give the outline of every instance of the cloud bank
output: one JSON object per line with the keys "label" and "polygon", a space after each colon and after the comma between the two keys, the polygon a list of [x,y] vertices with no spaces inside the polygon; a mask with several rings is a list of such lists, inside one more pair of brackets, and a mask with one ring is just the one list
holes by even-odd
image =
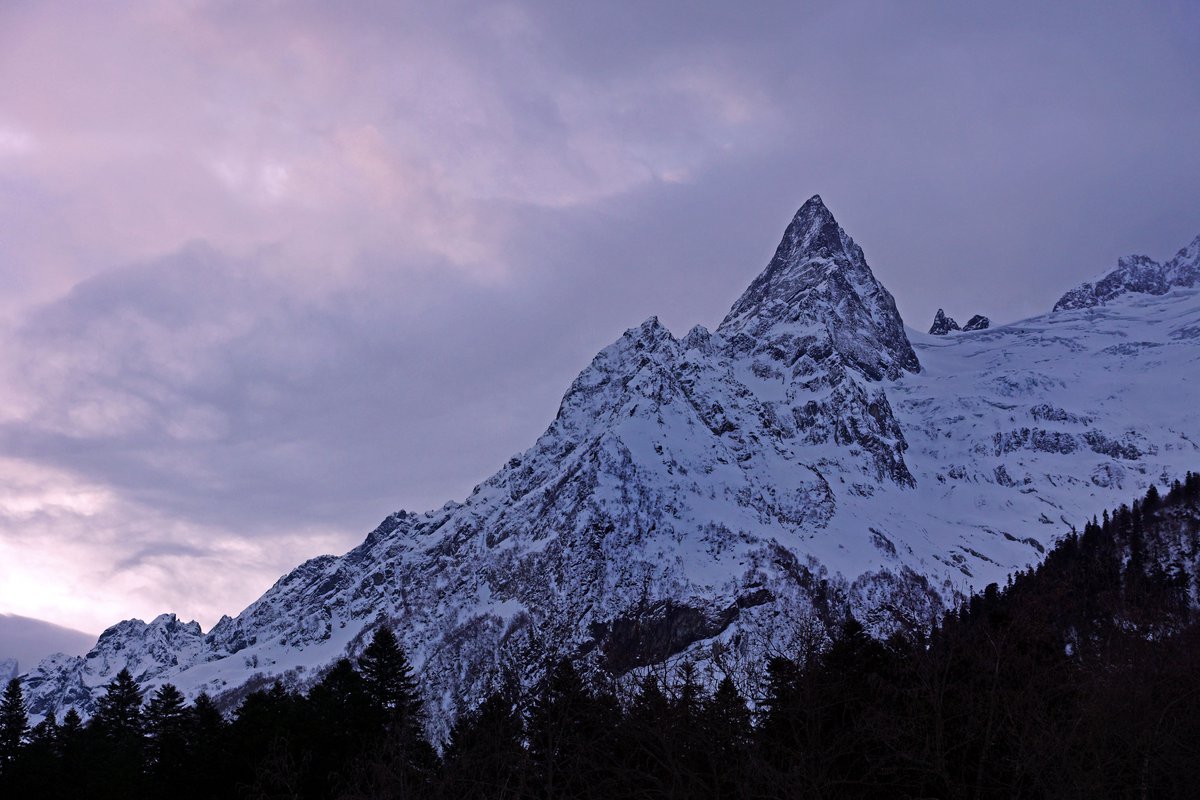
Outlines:
{"label": "cloud bank", "polygon": [[249,603],[286,569],[319,551],[343,552],[393,509],[425,509],[462,496],[549,424],[563,390],[597,350],[652,313],[680,334],[695,323],[714,324],[765,263],[795,207],[818,191],[861,245],[911,326],[923,328],[937,308],[1004,321],[1047,310],[1061,291],[1136,251],[1165,257],[1200,231],[1195,187],[1200,176],[1200,56],[1189,39],[1200,18],[1193,5],[1007,5],[1003,10],[903,4],[620,4],[583,8],[554,3],[194,3],[5,3],[0,15],[0,376],[0,609],[95,630],[121,618],[173,610],[207,625]]}

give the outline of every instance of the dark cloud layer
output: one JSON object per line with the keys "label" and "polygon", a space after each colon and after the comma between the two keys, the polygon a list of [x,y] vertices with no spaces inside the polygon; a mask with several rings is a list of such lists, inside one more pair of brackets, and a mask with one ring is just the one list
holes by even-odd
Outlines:
{"label": "dark cloud layer", "polygon": [[0,607],[92,628],[117,617],[171,610],[209,622],[256,597],[281,570],[319,551],[349,548],[386,513],[459,499],[551,421],[563,390],[600,347],[653,313],[680,335],[697,322],[713,326],[768,259],[795,207],[818,192],[857,241],[912,327],[925,328],[935,309],[1008,321],[1049,309],[1060,292],[1134,251],[1164,258],[1199,232],[1200,53],[1190,41],[1200,19],[1194,4],[795,4],[477,4],[148,2],[131,4],[7,4],[0,12],[0,198],[4,395],[0,435]]}
{"label": "dark cloud layer", "polygon": [[[95,635],[71,629],[36,619],[7,614],[0,614],[0,662],[9,659],[18,661],[18,671],[24,671],[51,654],[61,652],[71,655],[83,655],[95,641]],[[9,678],[6,674],[0,678]]]}

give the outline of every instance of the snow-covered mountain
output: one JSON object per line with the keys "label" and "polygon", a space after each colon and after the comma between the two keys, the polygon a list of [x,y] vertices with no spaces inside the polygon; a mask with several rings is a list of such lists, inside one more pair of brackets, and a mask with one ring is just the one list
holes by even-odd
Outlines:
{"label": "snow-covered mountain", "polygon": [[1200,283],[1200,235],[1182,249],[1170,260],[1162,265],[1143,255],[1133,255],[1121,258],[1117,268],[1093,282],[1085,283],[1063,295],[1055,305],[1054,310],[1069,310],[1104,305],[1128,293],[1162,295],[1174,288],[1191,288]]}
{"label": "snow-covered mountain", "polygon": [[[549,656],[570,654],[616,674],[685,653],[716,670],[749,667],[816,634],[845,605],[877,629],[929,619],[957,592],[999,580],[1040,558],[1050,541],[1097,512],[1200,464],[1200,291],[1173,277],[1164,291],[1119,279],[1124,293],[1103,292],[1103,302],[1060,301],[1056,312],[1005,326],[934,337],[905,329],[889,293],[817,196],[799,209],[774,257],[714,332],[698,327],[678,338],[652,317],[600,352],[569,388],[553,423],[529,450],[513,458],[465,499],[425,513],[396,512],[346,555],[314,558],[289,573],[236,618],[224,618],[209,632],[165,614],[149,623],[131,620],[110,628],[86,657],[48,659],[25,677],[31,710],[42,713],[72,705],[87,714],[104,684],[125,665],[147,688],[170,680],[191,695],[205,690],[229,701],[277,676],[304,685],[340,655],[359,650],[378,620],[391,620],[420,669],[442,721],[510,675],[531,681]],[[1196,273],[1200,239],[1162,270],[1174,276]]]}

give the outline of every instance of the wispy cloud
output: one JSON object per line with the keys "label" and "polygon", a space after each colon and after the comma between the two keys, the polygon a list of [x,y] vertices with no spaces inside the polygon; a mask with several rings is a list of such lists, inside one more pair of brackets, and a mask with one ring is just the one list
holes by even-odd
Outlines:
{"label": "wispy cloud", "polygon": [[1200,175],[1200,56],[1189,37],[1199,18],[1191,6],[1008,4],[1003,10],[860,3],[830,5],[683,3],[580,6],[557,3],[142,2],[5,3],[0,10],[0,459],[0,608],[93,628],[118,617],[174,610],[208,624],[250,601],[287,567],[322,550],[343,551],[388,512],[458,498],[541,431],[574,373],[621,330],[654,312],[676,329],[715,322],[762,265],[795,206],[819,190],[860,243],[911,323],[922,327],[936,307],[1009,319],[1048,308],[1059,291],[1134,249],[1165,255],[1200,231],[1194,188]]}

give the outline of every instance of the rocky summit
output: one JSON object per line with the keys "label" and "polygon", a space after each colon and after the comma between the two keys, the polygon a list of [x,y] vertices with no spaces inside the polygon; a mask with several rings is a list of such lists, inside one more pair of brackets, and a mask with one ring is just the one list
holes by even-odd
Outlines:
{"label": "rocky summit", "polygon": [[1170,260],[1161,264],[1143,255],[1132,255],[1119,259],[1117,268],[1093,282],[1084,283],[1063,295],[1054,306],[1055,311],[1088,308],[1109,303],[1115,299],[1130,293],[1138,294],[1161,295],[1176,287],[1191,288],[1200,284],[1200,235],[1182,249]]}
{"label": "rocky summit", "polygon": [[936,314],[933,322],[929,330],[930,335],[942,336],[954,331],[960,331],[961,329],[957,322],[953,318],[947,317],[943,309],[939,308]]}
{"label": "rocky summit", "polygon": [[1200,374],[1200,290],[1194,287],[1198,241],[1162,268],[1139,262],[1111,281],[1106,278],[1044,316],[952,337],[906,332],[892,297],[818,196],[797,212],[771,260],[713,331],[698,326],[679,338],[653,317],[630,329],[599,353],[568,388],[555,418],[530,449],[512,458],[464,499],[432,511],[392,513],[349,554],[311,559],[283,577],[247,609],[206,631],[169,615],[112,626],[85,657],[51,657],[23,676],[29,705],[36,715],[73,707],[88,716],[107,682],[125,666],[146,689],[171,681],[191,697],[206,690],[227,707],[272,680],[308,687],[340,656],[357,654],[380,621],[391,622],[422,674],[436,736],[459,711],[506,681],[535,682],[549,658],[573,656],[584,669],[619,675],[673,659],[690,658],[703,676],[737,672],[753,685],[764,656],[818,643],[846,608],[876,632],[930,623],[953,599],[1039,561],[1050,544],[1095,512],[1184,473],[1200,460],[1200,410],[1188,378]]}
{"label": "rocky summit", "polygon": [[971,317],[963,328],[964,333],[979,330],[984,330],[990,327],[990,319],[987,317],[978,314]]}

